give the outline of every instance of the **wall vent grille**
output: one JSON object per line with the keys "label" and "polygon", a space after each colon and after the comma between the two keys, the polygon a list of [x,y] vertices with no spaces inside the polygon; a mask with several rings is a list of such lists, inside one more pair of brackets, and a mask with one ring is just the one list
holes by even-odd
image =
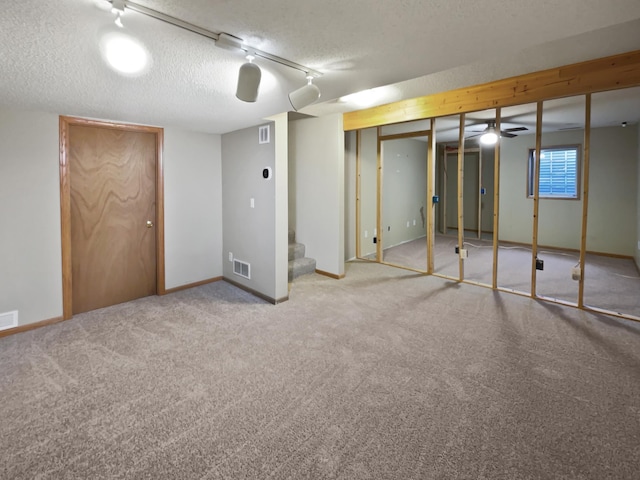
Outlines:
{"label": "wall vent grille", "polygon": [[0,330],[3,330],[16,327],[18,326],[18,310],[12,311],[0,314]]}
{"label": "wall vent grille", "polygon": [[233,264],[233,270],[234,274],[236,274],[245,278],[250,279],[250,264],[236,259],[234,259]]}
{"label": "wall vent grille", "polygon": [[270,143],[270,127],[269,125],[259,126],[259,144],[266,144]]}

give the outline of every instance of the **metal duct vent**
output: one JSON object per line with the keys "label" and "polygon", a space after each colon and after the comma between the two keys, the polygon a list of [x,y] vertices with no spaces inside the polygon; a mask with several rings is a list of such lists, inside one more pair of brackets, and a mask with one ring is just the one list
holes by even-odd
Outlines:
{"label": "metal duct vent", "polygon": [[233,259],[233,270],[234,274],[236,274],[245,278],[250,279],[250,264],[236,259]]}
{"label": "metal duct vent", "polygon": [[18,326],[18,310],[12,311],[0,314],[0,330],[3,330],[16,327]]}
{"label": "metal duct vent", "polygon": [[270,130],[269,125],[259,126],[259,144],[266,144],[270,143]]}

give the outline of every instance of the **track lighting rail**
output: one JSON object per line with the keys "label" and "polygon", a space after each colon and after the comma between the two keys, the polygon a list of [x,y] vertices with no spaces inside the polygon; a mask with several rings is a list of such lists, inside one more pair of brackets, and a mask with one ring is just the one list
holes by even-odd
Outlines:
{"label": "track lighting rail", "polygon": [[[223,32],[219,33],[213,32],[177,18],[152,9],[128,0],[124,0],[124,6],[128,9],[156,19],[205,37],[213,40],[217,42]],[[237,48],[258,57],[301,71],[308,75],[316,78],[322,76],[322,73],[300,64],[245,44],[242,42]],[[114,0],[109,0],[112,4]]]}

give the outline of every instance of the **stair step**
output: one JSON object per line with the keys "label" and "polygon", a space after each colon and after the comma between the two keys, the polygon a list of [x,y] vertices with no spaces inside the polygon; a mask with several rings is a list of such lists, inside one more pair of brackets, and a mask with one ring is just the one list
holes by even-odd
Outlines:
{"label": "stair step", "polygon": [[293,279],[303,275],[315,272],[316,262],[315,260],[310,258],[305,257],[289,261],[289,281],[293,280]]}
{"label": "stair step", "polygon": [[288,243],[290,244],[295,243],[295,231],[296,230],[290,229],[288,231]]}
{"label": "stair step", "polygon": [[298,243],[290,243],[288,247],[288,259],[289,261],[305,257],[305,245]]}

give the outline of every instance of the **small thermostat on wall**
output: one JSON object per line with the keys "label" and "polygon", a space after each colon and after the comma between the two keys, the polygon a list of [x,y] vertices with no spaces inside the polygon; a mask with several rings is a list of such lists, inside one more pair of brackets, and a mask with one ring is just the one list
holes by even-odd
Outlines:
{"label": "small thermostat on wall", "polygon": [[268,179],[267,180],[272,178],[272,171],[271,167],[265,167],[262,172],[262,175],[264,179]]}

